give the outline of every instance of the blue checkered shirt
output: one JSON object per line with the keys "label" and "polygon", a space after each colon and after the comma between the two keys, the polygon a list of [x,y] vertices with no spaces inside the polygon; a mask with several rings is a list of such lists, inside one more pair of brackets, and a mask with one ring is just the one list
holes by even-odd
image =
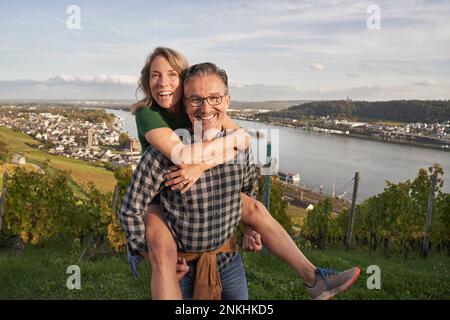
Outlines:
{"label": "blue checkered shirt", "polygon": [[[165,186],[164,175],[170,172],[169,166],[174,166],[170,160],[151,146],[143,155],[135,171],[120,208],[119,217],[127,238],[130,250],[134,254],[141,252],[147,252],[143,217],[155,196],[159,193],[161,206],[170,230],[174,237],[179,251],[184,252],[205,252],[212,251],[220,247],[234,235],[241,218],[242,202],[240,192],[253,195],[257,175],[250,149],[241,152],[234,160],[207,170],[187,192],[182,193]],[[235,253],[218,253],[217,258],[219,272],[225,268],[234,258]],[[223,130],[217,137],[225,135]]]}

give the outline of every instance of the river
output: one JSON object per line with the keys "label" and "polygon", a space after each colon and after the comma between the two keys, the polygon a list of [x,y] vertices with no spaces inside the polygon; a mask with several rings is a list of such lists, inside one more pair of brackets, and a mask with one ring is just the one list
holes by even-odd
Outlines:
{"label": "river", "polygon": [[[420,168],[427,168],[435,163],[439,163],[444,169],[444,192],[450,192],[450,153],[442,151],[405,145],[393,144],[350,137],[309,132],[294,128],[283,127],[248,121],[237,120],[240,126],[252,130],[267,130],[267,136],[272,137],[273,152],[278,160],[279,170],[294,172],[300,174],[301,184],[317,189],[321,186],[326,193],[331,194],[335,184],[336,195],[347,191],[347,198],[351,196],[353,187],[351,180],[354,176],[356,171],[360,172],[360,180],[357,198],[358,202],[383,191],[386,180],[396,183],[415,178]],[[137,136],[134,118],[129,112],[107,109],[124,119],[124,131],[135,137]],[[254,153],[261,149],[255,137],[252,141]]]}

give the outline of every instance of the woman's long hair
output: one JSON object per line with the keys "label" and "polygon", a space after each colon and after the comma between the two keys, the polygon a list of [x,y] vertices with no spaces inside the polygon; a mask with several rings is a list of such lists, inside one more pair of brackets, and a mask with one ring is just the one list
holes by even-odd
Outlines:
{"label": "woman's long hair", "polygon": [[184,85],[183,84],[183,78],[185,73],[189,67],[189,64],[186,58],[180,53],[170,48],[161,47],[157,47],[147,58],[144,66],[141,71],[141,75],[139,80],[138,87],[136,91],[140,91],[144,97],[136,103],[131,106],[130,109],[133,114],[141,107],[149,107],[154,99],[151,94],[150,83],[150,67],[153,61],[156,57],[160,56],[164,57],[175,71],[179,74],[180,78],[180,86]]}

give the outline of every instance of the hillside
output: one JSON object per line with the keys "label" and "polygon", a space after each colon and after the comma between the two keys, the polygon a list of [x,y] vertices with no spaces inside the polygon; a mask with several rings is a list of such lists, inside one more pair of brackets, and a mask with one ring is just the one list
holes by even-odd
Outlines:
{"label": "hillside", "polygon": [[70,171],[72,179],[78,184],[85,186],[90,182],[94,183],[98,187],[100,191],[105,192],[113,191],[116,181],[112,172],[100,167],[95,166],[85,161],[59,156],[51,155],[46,152],[37,149],[38,141],[25,134],[4,127],[0,127],[0,141],[6,142],[6,149],[12,153],[18,153],[24,156],[27,162],[34,163],[38,165],[49,159],[50,160],[49,167],[60,170]]}
{"label": "hillside", "polygon": [[344,118],[363,121],[378,120],[405,122],[409,123],[414,122],[423,122],[430,123],[437,122],[442,123],[450,120],[450,101],[438,100],[429,101],[411,100],[369,102],[367,101],[349,101],[341,100],[339,101],[323,101],[309,102],[293,106],[283,110],[260,114],[260,118],[284,118],[299,119],[307,117],[315,117],[328,116],[332,118]]}

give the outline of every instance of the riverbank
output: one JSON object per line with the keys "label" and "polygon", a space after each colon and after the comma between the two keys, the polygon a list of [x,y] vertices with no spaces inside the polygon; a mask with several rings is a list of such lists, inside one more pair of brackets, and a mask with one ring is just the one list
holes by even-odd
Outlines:
{"label": "riverbank", "polygon": [[[325,130],[327,129],[332,131],[330,132],[320,132],[311,128],[297,126],[290,124],[285,124],[277,122],[258,121],[252,118],[240,117],[231,117],[236,120],[248,121],[270,125],[278,126],[280,127],[298,129],[306,132],[310,132],[327,135],[341,136],[346,137],[350,137],[367,140],[380,142],[397,145],[402,145],[436,150],[450,152],[450,141],[448,149],[443,147],[430,144],[422,143],[415,141],[391,138],[391,139],[369,135],[353,133],[351,132],[339,134],[333,133],[332,129],[324,128],[318,128]],[[103,107],[104,109],[112,111],[130,112],[129,107],[117,108],[113,108]]]}
{"label": "riverbank", "polygon": [[326,199],[330,199],[332,206],[332,211],[336,214],[340,214],[345,209],[350,207],[351,203],[345,199],[338,199],[324,193],[317,192],[303,187],[297,186],[291,184],[287,184],[284,195],[285,198],[291,205],[303,208],[307,208],[310,204],[314,206],[321,201]]}
{"label": "riverbank", "polygon": [[277,122],[263,121],[259,121],[251,118],[237,117],[232,117],[232,119],[259,123],[276,126],[301,130],[307,132],[311,132],[319,134],[328,135],[347,137],[351,137],[361,139],[375,141],[392,144],[401,145],[424,148],[442,151],[446,152],[450,152],[450,141],[447,148],[443,148],[440,146],[430,144],[422,143],[415,141],[400,139],[388,138],[377,136],[369,135],[358,133],[353,133],[349,131],[340,133],[334,133],[335,130],[327,128],[313,127],[304,127],[288,124]]}

